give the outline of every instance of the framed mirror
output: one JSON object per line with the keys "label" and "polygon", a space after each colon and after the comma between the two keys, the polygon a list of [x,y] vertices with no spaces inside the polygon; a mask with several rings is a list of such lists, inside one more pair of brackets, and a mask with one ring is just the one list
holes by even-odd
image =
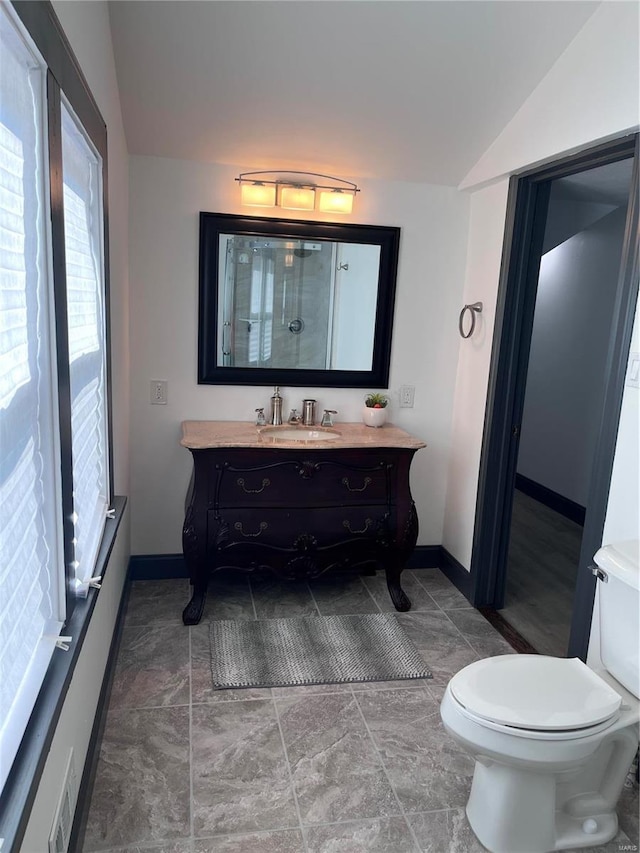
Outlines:
{"label": "framed mirror", "polygon": [[199,384],[231,384],[386,388],[388,384],[400,228],[291,220],[201,212],[200,217],[200,249],[198,379]]}

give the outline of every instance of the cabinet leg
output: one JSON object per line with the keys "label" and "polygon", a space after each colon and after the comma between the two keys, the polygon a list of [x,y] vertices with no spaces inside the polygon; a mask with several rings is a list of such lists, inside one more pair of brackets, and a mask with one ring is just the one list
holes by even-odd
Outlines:
{"label": "cabinet leg", "polygon": [[388,590],[393,603],[396,610],[402,612],[410,610],[411,606],[410,600],[402,588],[400,582],[400,578],[402,570],[394,567],[386,567],[385,571]]}
{"label": "cabinet leg", "polygon": [[184,609],[182,617],[184,625],[194,625],[199,623],[203,614],[207,591],[207,582],[201,583],[194,583],[192,598]]}

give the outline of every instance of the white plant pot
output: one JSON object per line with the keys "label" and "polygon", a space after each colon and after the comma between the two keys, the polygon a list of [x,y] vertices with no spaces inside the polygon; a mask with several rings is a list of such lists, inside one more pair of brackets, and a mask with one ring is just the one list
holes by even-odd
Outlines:
{"label": "white plant pot", "polygon": [[380,427],[384,425],[386,421],[386,408],[371,408],[364,406],[363,411],[362,418],[365,425],[371,427]]}

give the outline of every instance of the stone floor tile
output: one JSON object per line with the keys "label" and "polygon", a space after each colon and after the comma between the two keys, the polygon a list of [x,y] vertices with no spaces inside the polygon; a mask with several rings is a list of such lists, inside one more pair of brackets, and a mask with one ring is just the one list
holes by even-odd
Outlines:
{"label": "stone floor tile", "polygon": [[322,616],[339,615],[347,615],[365,613],[376,613],[380,612],[377,605],[367,590],[360,576],[345,576],[322,578],[310,582],[310,588],[315,601]]}
{"label": "stone floor tile", "polygon": [[162,626],[124,627],[110,697],[110,708],[133,708],[188,704],[190,700],[189,677],[189,631],[182,625],[167,624]]}
{"label": "stone floor tile", "polygon": [[468,796],[475,763],[455,743],[445,731],[440,721],[439,707],[426,689],[381,691],[357,694],[356,698],[377,747],[394,790],[405,812],[418,812],[465,806]]}
{"label": "stone floor tile", "polygon": [[398,613],[398,620],[423,657],[435,679],[448,681],[453,674],[479,657],[445,613],[440,611],[418,613]]}
{"label": "stone floor tile", "polygon": [[419,853],[404,817],[391,817],[382,819],[346,822],[309,828],[305,830],[308,853]]}
{"label": "stone floor tile", "polygon": [[[208,634],[210,618],[254,619],[307,607],[309,599],[295,589],[240,574],[213,576],[204,621],[187,629],[181,623],[181,612],[191,593],[187,579],[133,582],[87,826],[84,853],[309,853],[402,853],[416,850],[449,853],[481,853],[464,814],[474,763],[442,729],[438,705],[451,675],[478,658],[512,651],[509,646],[439,570],[410,570],[402,576],[414,606],[411,612],[396,615],[434,675],[433,679],[250,690],[212,690]],[[317,615],[391,611],[383,575],[319,578],[309,595]],[[620,833],[610,844],[590,849],[591,853],[614,853],[638,848],[638,785],[634,782],[624,790],[619,805]],[[191,708],[172,704],[188,700],[188,668],[181,665],[190,644]],[[189,729],[192,715],[193,800],[190,804]],[[194,815],[195,840],[191,838],[191,808]]]}
{"label": "stone floor tile", "polygon": [[471,607],[470,602],[446,576],[438,569],[428,569],[426,570],[415,570],[414,573],[416,578],[420,584],[429,594],[440,608],[444,610],[464,608]]}
{"label": "stone floor tile", "polygon": [[255,577],[250,582],[257,619],[290,618],[319,615],[318,609],[306,581],[282,581],[274,577]]}
{"label": "stone floor tile", "polygon": [[219,836],[209,839],[198,839],[194,841],[193,853],[305,853],[304,842],[300,830],[291,830],[255,833],[229,836]]}
{"label": "stone floor tile", "polygon": [[170,579],[153,581],[133,581],[131,585],[124,623],[128,626],[147,626],[171,623],[175,625],[182,625],[182,611],[188,602],[191,595],[189,581],[185,579]]}
{"label": "stone floor tile", "polygon": [[280,699],[288,697],[304,696],[308,696],[316,694],[325,694],[346,693],[351,694],[352,687],[355,686],[350,683],[343,683],[321,684],[314,685],[296,686],[276,687],[272,688],[272,693],[275,699]]}
{"label": "stone floor tile", "polygon": [[131,846],[112,848],[102,853],[192,853],[192,843],[190,839],[186,840],[156,844],[138,844]]}
{"label": "stone floor tile", "polygon": [[[426,590],[418,581],[413,573],[409,571],[404,571],[401,576],[401,585],[411,602],[411,611],[437,610],[438,606]],[[379,572],[374,576],[363,576],[362,581],[382,612],[397,612],[391,599],[387,586],[386,578],[384,572]]]}
{"label": "stone floor tile", "polygon": [[273,701],[255,700],[192,706],[192,768],[193,824],[195,837],[223,834],[244,833],[272,829],[297,828],[299,824]]}
{"label": "stone floor tile", "polygon": [[213,575],[209,582],[202,622],[213,620],[254,620],[256,616],[253,603],[248,576],[238,572],[232,573],[222,571]]}
{"label": "stone floor tile", "polygon": [[418,814],[408,815],[407,819],[413,830],[420,846],[421,853],[484,853],[485,849],[477,839],[468,823],[464,808],[451,809]]}
{"label": "stone floor tile", "polygon": [[114,847],[139,844],[171,839],[183,839],[189,835],[189,709],[185,707],[116,710],[109,712],[104,731],[85,836],[84,851],[103,851]]}
{"label": "stone floor tile", "polygon": [[407,689],[424,687],[431,683],[431,679],[421,678],[414,679],[403,679],[384,681],[355,682],[350,685],[354,693],[365,691],[396,689]]}
{"label": "stone floor tile", "polygon": [[334,822],[349,819],[384,817],[399,813],[399,808],[370,737],[358,712],[353,694],[330,694],[277,700],[277,707],[303,825]]}
{"label": "stone floor tile", "polygon": [[481,657],[488,657],[496,655],[512,654],[516,653],[512,646],[502,637],[484,617],[481,613],[474,609],[463,609],[448,612],[448,616],[468,642]]}

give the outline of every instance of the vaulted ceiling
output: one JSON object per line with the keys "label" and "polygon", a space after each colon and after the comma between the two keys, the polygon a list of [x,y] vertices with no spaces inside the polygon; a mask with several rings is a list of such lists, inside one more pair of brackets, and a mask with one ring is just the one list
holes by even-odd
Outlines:
{"label": "vaulted ceiling", "polygon": [[529,0],[226,0],[195,2],[188,0],[110,2],[110,18],[129,153],[237,165],[247,168],[286,168],[328,173],[350,178],[363,177],[457,185],[497,136],[597,8],[598,2]]}

